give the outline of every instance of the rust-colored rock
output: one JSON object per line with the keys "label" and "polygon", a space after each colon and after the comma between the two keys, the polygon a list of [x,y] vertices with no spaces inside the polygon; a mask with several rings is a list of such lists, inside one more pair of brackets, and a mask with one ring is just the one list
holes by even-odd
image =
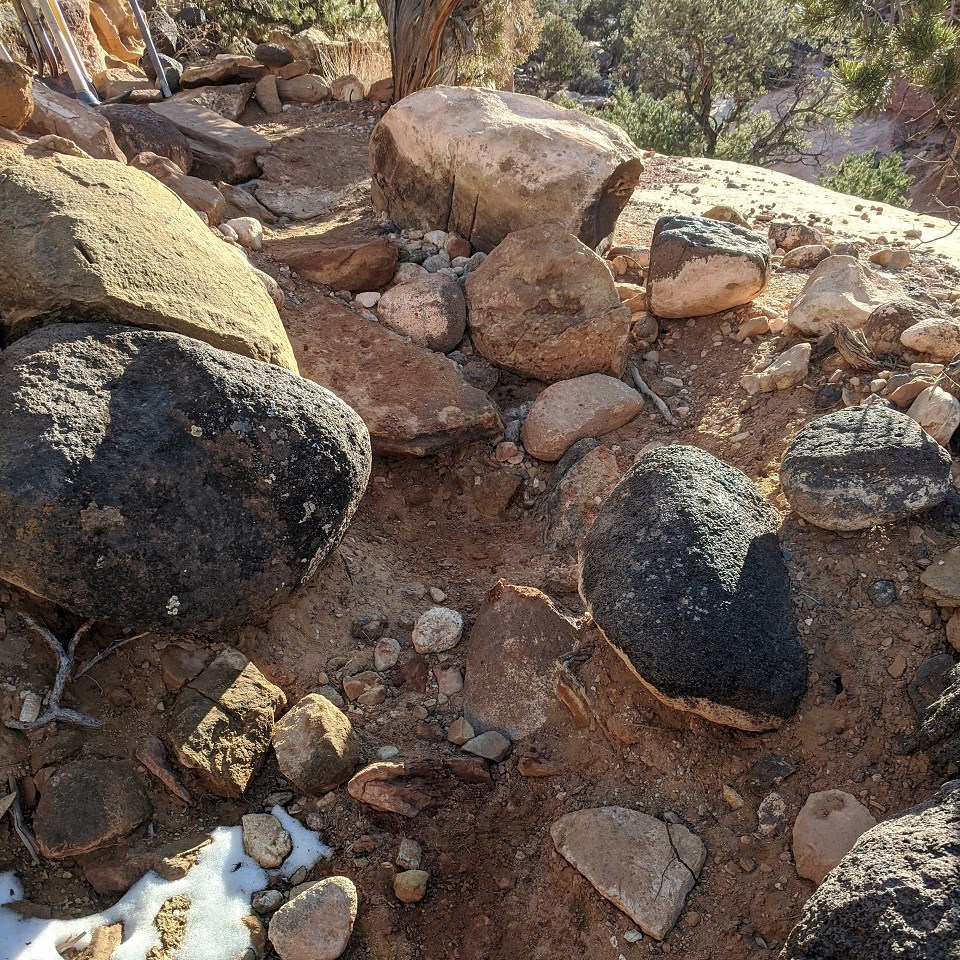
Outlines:
{"label": "rust-colored rock", "polygon": [[440,806],[449,789],[448,778],[444,775],[443,768],[428,761],[390,761],[370,764],[358,772],[347,784],[347,789],[351,797],[380,811],[399,814],[411,818],[424,810]]}
{"label": "rust-colored rock", "polygon": [[376,290],[387,285],[393,278],[398,256],[396,244],[384,238],[347,246],[332,246],[330,240],[320,235],[308,235],[284,238],[270,242],[266,251],[274,258],[288,264],[306,280],[338,290],[357,292]]}

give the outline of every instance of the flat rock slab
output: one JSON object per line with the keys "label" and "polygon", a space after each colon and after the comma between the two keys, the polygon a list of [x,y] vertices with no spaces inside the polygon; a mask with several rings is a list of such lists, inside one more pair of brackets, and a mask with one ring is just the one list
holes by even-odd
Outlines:
{"label": "flat rock slab", "polygon": [[630,326],[630,310],[622,304],[607,265],[595,252],[563,228],[550,224],[511,233],[467,279],[465,287],[469,309],[468,323],[476,350],[495,364],[523,377],[552,382],[592,373],[611,373],[619,377],[624,371]]}
{"label": "flat rock slab", "polygon": [[557,608],[550,598],[535,588],[515,585],[500,580],[487,594],[466,644],[466,671],[464,687],[464,714],[475,731],[498,730],[514,741],[534,733],[546,723],[551,706],[556,702],[555,689],[560,669],[560,658],[574,649],[581,635],[581,628]]}
{"label": "flat rock slab", "polygon": [[53,859],[80,856],[111,843],[130,833],[152,814],[152,806],[132,764],[123,760],[86,758],[69,762],[55,770],[47,781],[34,817],[34,827],[39,848],[43,856]]}
{"label": "flat rock slab", "polygon": [[951,960],[957,956],[960,939],[960,899],[957,895],[957,876],[960,859],[960,781],[945,784],[933,799],[897,814],[865,833],[805,904],[799,920],[784,946],[780,960],[900,960],[904,958]]}
{"label": "flat rock slab", "polygon": [[564,815],[552,825],[551,834],[555,847],[600,893],[628,915],[648,935],[661,941],[675,924],[681,912],[686,898],[699,876],[706,858],[706,847],[700,839],[683,825],[667,823],[635,810],[621,807],[606,807],[578,811]]}
{"label": "flat rock slab", "polygon": [[358,316],[334,298],[326,298],[311,311],[300,311],[287,318],[287,328],[304,376],[333,390],[357,411],[368,428],[376,452],[388,455],[426,456],[476,440],[496,437],[503,429],[497,408],[485,393],[468,385],[454,364],[442,356],[412,344],[378,324]]}
{"label": "flat rock slab", "polygon": [[207,791],[221,797],[240,797],[244,792],[266,756],[276,715],[286,703],[286,696],[237,650],[228,649],[221,652],[200,675],[183,688],[172,709],[166,739],[176,760],[195,775]]}
{"label": "flat rock slab", "polygon": [[398,258],[397,244],[383,238],[357,244],[339,245],[325,236],[308,234],[269,241],[266,248],[270,256],[291,266],[303,279],[338,290],[357,292],[378,290],[392,281]]}
{"label": "flat rock slab", "polygon": [[780,470],[781,487],[792,509],[814,525],[830,530],[859,530],[900,520],[935,506],[945,499],[950,489],[951,456],[910,417],[882,404],[870,404],[835,411],[805,425],[785,451]]}
{"label": "flat rock slab", "polygon": [[374,128],[370,143],[374,206],[400,225],[452,231],[469,240],[475,249],[488,253],[509,233],[545,223],[556,223],[594,249],[612,233],[617,219],[633,193],[643,168],[638,150],[619,128],[583,113],[567,110],[536,97],[475,88],[434,86],[406,97],[392,108]]}
{"label": "flat rock slab", "polygon": [[37,330],[0,354],[0,577],[82,616],[141,630],[208,633],[239,627],[284,601],[340,540],[366,486],[370,468],[369,438],[358,416],[330,392],[283,369],[232,355],[179,335],[107,325],[61,323]]}
{"label": "flat rock slab", "polygon": [[656,449],[641,458],[608,497],[582,547],[580,592],[598,627],[639,679],[655,696],[676,709],[693,712],[713,721],[746,730],[774,729],[795,712],[806,689],[807,659],[796,630],[789,578],[777,537],[781,517],[744,474],[696,447],[674,445]]}
{"label": "flat rock slab", "polygon": [[748,303],[763,291],[769,279],[770,251],[766,239],[753,231],[736,225],[696,216],[677,214],[660,218],[655,226],[651,247],[647,289],[651,311],[658,317],[675,318],[706,316]]}
{"label": "flat rock slab", "polygon": [[[125,165],[54,154],[43,160],[19,157],[9,150],[0,157],[0,346],[10,342],[43,323],[64,315],[77,321],[89,318],[180,333],[241,355],[296,369],[293,353],[272,300],[253,271],[221,242],[186,205],[149,174]],[[151,243],[160,224],[171,242]]]}
{"label": "flat rock slab", "polygon": [[61,136],[72,141],[92,158],[126,163],[125,157],[114,137],[109,122],[94,109],[64,95],[51,90],[40,82],[34,82],[32,90],[33,109],[25,129],[34,134]]}
{"label": "flat rock slab", "polygon": [[260,170],[256,158],[270,149],[271,142],[254,131],[226,119],[213,111],[192,102],[178,102],[168,100],[149,107],[172,123],[188,140],[194,155],[193,175],[214,181],[221,180],[231,183],[237,183],[259,176]]}

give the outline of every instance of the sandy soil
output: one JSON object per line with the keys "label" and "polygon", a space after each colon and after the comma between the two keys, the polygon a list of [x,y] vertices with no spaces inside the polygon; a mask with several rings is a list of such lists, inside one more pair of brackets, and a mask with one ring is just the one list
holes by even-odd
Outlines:
{"label": "sandy soil", "polygon": [[[810,654],[810,689],[798,714],[774,734],[743,734],[666,710],[641,689],[603,642],[591,636],[577,661],[594,716],[593,726],[578,728],[565,708],[557,704],[546,727],[495,769],[491,785],[460,786],[440,809],[408,820],[362,807],[340,790],[325,802],[297,801],[337,853],[314,874],[341,873],[355,879],[361,895],[360,917],[347,960],[554,960],[558,957],[610,960],[671,953],[689,960],[776,955],[813,886],[797,877],[791,862],[789,826],[810,792],[833,787],[851,791],[881,817],[929,797],[940,785],[923,756],[901,757],[894,741],[915,723],[907,686],[926,657],[949,651],[938,612],[922,602],[917,578],[925,563],[957,542],[960,501],[953,499],[929,516],[854,536],[828,534],[787,515],[776,475],[781,454],[795,432],[817,414],[813,395],[829,374],[814,368],[806,385],[749,401],[737,383],[758,357],[783,348],[782,336],[742,345],[722,334],[717,317],[666,328],[658,345],[662,361],[684,380],[691,413],[680,430],[669,427],[650,409],[607,439],[632,456],[656,439],[699,445],[746,472],[784,513],[782,533],[802,636]],[[372,666],[372,644],[350,638],[350,623],[365,611],[382,610],[408,653],[413,618],[431,604],[414,585],[440,587],[471,624],[485,592],[498,578],[543,589],[576,614],[583,610],[575,588],[575,557],[545,553],[534,477],[549,478],[547,464],[500,465],[483,444],[426,460],[377,460],[367,496],[343,545],[323,570],[265,625],[209,641],[238,644],[292,699]],[[759,213],[820,222],[840,236],[899,239],[913,226],[924,230],[917,265],[903,279],[909,284],[949,289],[960,261],[960,238],[934,239],[949,228],[933,218],[851,200],[783,175],[712,161],[655,160],[619,226],[618,240],[643,243],[661,213],[704,210],[715,203],[731,203],[749,218]],[[679,924],[661,945],[647,938],[630,945],[622,936],[634,926],[554,852],[548,829],[558,815],[578,808],[615,803],[678,816],[708,845],[708,860]],[[189,640],[149,638],[124,649],[69,688],[67,701],[104,719],[104,729],[80,735],[55,729],[27,736],[0,728],[0,774],[29,778],[73,748],[129,758],[145,735],[161,732],[172,701],[159,676],[164,647]],[[432,677],[425,695],[394,688],[384,705],[349,710],[370,761],[380,746],[395,745],[406,758],[451,755],[443,733],[463,708],[460,694],[440,703]],[[0,824],[0,867],[19,871],[30,898],[60,914],[86,913],[103,905],[71,862],[31,866],[5,818]],[[38,605],[1,591],[6,631],[0,650],[0,712],[9,717],[21,688],[44,688],[53,668],[47,653],[27,637],[15,613]],[[156,831],[173,836],[237,821],[278,787],[276,766],[269,760],[244,801],[179,805],[152,783]],[[369,129],[362,111],[320,107],[257,126],[274,138],[295,134],[306,163],[290,177],[311,177],[333,126]],[[767,841],[755,838],[757,805],[768,790],[751,787],[751,767],[771,754],[784,758],[796,771],[778,788],[787,803],[786,832]],[[402,835],[420,841],[432,879],[425,902],[405,908],[392,897],[388,867]],[[507,469],[524,477],[525,489],[500,521],[481,516],[472,495],[477,481]],[[354,170],[328,217],[330,225],[371,224],[360,171]],[[760,305],[782,313],[803,282],[803,274],[778,273]],[[537,781],[517,774],[516,756],[533,752],[560,764],[562,775]],[[535,396],[540,386],[507,377],[493,395],[505,407]],[[878,579],[897,583],[898,601],[880,610],[869,592]],[[308,304],[324,292],[296,281],[288,311]],[[735,811],[721,797],[724,784],[738,790],[746,803]],[[111,640],[104,631],[89,639],[84,657]],[[463,663],[463,645],[450,653],[449,662]],[[47,622],[70,625],[40,608]]]}

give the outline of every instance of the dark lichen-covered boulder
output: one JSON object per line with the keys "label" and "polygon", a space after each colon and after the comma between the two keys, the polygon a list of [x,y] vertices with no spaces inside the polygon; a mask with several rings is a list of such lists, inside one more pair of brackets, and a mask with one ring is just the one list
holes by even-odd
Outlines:
{"label": "dark lichen-covered boulder", "polygon": [[755,731],[775,728],[795,712],[806,689],[806,658],[796,630],[788,576],[777,537],[779,516],[745,475],[700,449],[674,444],[654,450],[640,459],[611,493],[581,548],[581,594],[599,629],[649,690],[669,705],[736,728]]}
{"label": "dark lichen-covered boulder", "polygon": [[693,215],[678,214],[659,218],[655,227],[651,246],[647,288],[651,312],[663,318],[697,317],[713,314],[751,302],[765,287],[769,278],[770,252],[767,240],[755,232],[736,225]]}
{"label": "dark lichen-covered boulder", "polygon": [[871,403],[830,413],[807,424],[796,436],[784,454],[779,479],[791,509],[816,526],[839,531],[859,530],[899,520],[936,506],[946,498],[951,484],[951,455],[912,418],[882,403]]}
{"label": "dark lichen-covered boulder", "polygon": [[960,953],[960,780],[945,784],[937,795],[929,801],[899,813],[863,834],[849,853],[833,869],[807,903],[779,958],[783,960],[956,960]]}
{"label": "dark lichen-covered boulder", "polygon": [[180,335],[99,324],[61,323],[35,331],[0,354],[0,577],[83,616],[134,628],[170,632],[209,632],[238,627],[285,599],[341,538],[364,490],[370,470],[370,439],[360,417],[332,393],[283,369],[221,351]]}

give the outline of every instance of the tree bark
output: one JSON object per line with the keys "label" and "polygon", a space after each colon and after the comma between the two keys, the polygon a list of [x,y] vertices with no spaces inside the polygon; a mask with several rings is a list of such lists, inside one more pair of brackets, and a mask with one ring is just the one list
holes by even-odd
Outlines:
{"label": "tree bark", "polygon": [[412,93],[441,81],[444,46],[444,29],[462,0],[377,0],[387,25],[393,75],[395,102]]}

